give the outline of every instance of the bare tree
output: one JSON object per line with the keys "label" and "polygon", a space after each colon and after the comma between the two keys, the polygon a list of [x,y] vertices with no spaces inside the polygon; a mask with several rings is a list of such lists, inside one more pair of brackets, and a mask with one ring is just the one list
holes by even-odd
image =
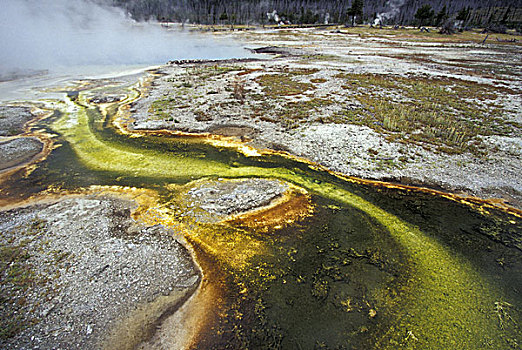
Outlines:
{"label": "bare tree", "polygon": [[[289,21],[300,23],[324,23],[326,18],[332,23],[341,23],[362,21],[364,14],[379,14],[388,11],[391,4],[400,8],[395,14],[395,18],[388,18],[388,21],[403,24],[411,24],[420,19],[414,15],[423,5],[430,6],[435,13],[438,24],[445,22],[445,17],[457,17],[468,25],[486,26],[493,21],[514,27],[522,25],[522,6],[519,0],[404,0],[398,1],[374,0],[370,1],[352,0],[200,0],[102,0],[111,1],[114,5],[124,8],[135,20],[147,20],[151,19],[208,24],[216,24],[221,21],[229,23],[254,23],[263,24],[269,21],[266,14],[275,11]],[[226,19],[219,19],[226,13]],[[426,21],[432,17],[421,20]]]}

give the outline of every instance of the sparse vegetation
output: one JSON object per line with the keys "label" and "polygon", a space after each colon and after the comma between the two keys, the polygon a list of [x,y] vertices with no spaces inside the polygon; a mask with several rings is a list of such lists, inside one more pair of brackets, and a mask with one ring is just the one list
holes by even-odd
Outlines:
{"label": "sparse vegetation", "polygon": [[327,82],[327,80],[323,78],[313,78],[315,79],[311,79],[310,81],[315,84],[319,84]]}
{"label": "sparse vegetation", "polygon": [[315,88],[312,84],[300,82],[291,78],[297,74],[295,73],[285,73],[281,74],[268,74],[260,76],[257,81],[263,88],[264,93],[266,98],[276,98],[284,96],[301,95],[307,91]]}
{"label": "sparse vegetation", "polygon": [[400,141],[433,146],[438,150],[447,153],[460,153],[468,151],[477,154],[482,153],[477,135],[508,135],[520,131],[520,125],[503,120],[499,110],[482,102],[496,99],[505,90],[486,85],[453,79],[431,79],[424,77],[408,77],[366,74],[342,74],[337,76],[345,81],[343,88],[353,94],[360,107],[343,111],[336,116],[344,122],[368,126],[376,130],[397,134]]}
{"label": "sparse vegetation", "polygon": [[154,101],[149,108],[148,112],[156,118],[159,119],[169,119],[170,117],[170,109],[172,106],[176,101],[174,98],[169,98],[167,99]]}
{"label": "sparse vegetation", "polygon": [[325,107],[333,104],[334,102],[330,100],[321,98],[314,98],[309,100],[294,102],[289,102],[284,105],[281,109],[276,111],[276,115],[278,116],[280,122],[287,128],[292,128],[296,127],[300,125],[300,123],[309,121],[311,116],[315,115],[319,112]]}
{"label": "sparse vegetation", "polygon": [[245,95],[246,93],[245,88],[245,84],[244,80],[241,79],[237,77],[233,84],[233,94],[236,99],[240,101],[240,103],[244,103]]}
{"label": "sparse vegetation", "polygon": [[38,318],[33,314],[34,310],[27,310],[26,301],[27,296],[26,292],[31,288],[36,286],[40,287],[39,294],[43,299],[49,292],[47,283],[49,282],[48,276],[43,275],[36,271],[31,260],[31,256],[30,251],[34,241],[39,241],[41,246],[44,242],[39,238],[45,231],[45,222],[39,219],[35,219],[26,226],[15,228],[15,230],[3,233],[3,239],[10,242],[0,248],[0,340],[11,338],[30,325],[38,322]]}
{"label": "sparse vegetation", "polygon": [[[231,94],[233,100],[216,100],[215,104],[225,111],[239,105],[246,118],[256,117],[260,120],[279,124],[287,129],[292,129],[307,123],[333,123],[363,125],[386,134],[389,141],[415,144],[433,151],[451,154],[469,152],[476,155],[483,155],[487,153],[479,136],[501,135],[508,136],[517,132],[522,128],[518,123],[502,118],[502,110],[497,101],[504,94],[517,94],[508,87],[490,85],[452,78],[432,78],[422,75],[340,74],[335,75],[331,78],[340,80],[340,86],[323,97],[317,86],[330,83],[328,78],[312,76],[320,71],[316,68],[290,68],[286,67],[252,78],[248,75],[262,70],[233,65],[198,67],[188,69],[183,81],[199,81],[200,85],[189,88],[182,84],[175,90],[176,98],[168,97],[154,101],[148,111],[158,120],[175,121],[174,112],[188,107],[192,109],[197,121],[210,121],[215,119],[214,113],[203,103],[193,103],[199,93],[217,95],[219,91],[211,81],[219,75],[227,84],[221,89]],[[352,101],[349,108],[342,107],[343,101]],[[381,162],[380,167],[388,166],[388,162]],[[422,60],[422,55],[414,59]]]}

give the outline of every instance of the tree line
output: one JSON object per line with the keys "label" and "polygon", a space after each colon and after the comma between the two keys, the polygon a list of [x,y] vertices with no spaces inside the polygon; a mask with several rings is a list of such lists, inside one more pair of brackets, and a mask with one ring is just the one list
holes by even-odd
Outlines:
{"label": "tree line", "polygon": [[379,14],[387,14],[385,18],[387,24],[410,25],[414,24],[437,25],[449,18],[461,18],[469,26],[486,26],[491,23],[500,22],[513,27],[519,27],[522,22],[522,6],[519,0],[336,0],[190,0],[109,0],[115,5],[124,9],[136,20],[153,20],[216,25],[221,24],[256,24],[260,25],[278,23],[306,24],[315,23],[328,23],[351,24],[366,22],[371,24]]}

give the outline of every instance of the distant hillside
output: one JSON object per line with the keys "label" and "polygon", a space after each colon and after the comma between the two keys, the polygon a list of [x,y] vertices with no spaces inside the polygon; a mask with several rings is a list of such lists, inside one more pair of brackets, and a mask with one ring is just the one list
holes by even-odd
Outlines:
{"label": "distant hillside", "polygon": [[[264,24],[280,22],[289,23],[349,23],[351,19],[348,14],[354,0],[342,0],[338,1],[328,0],[206,0],[110,0],[116,5],[123,8],[130,13],[132,17],[138,20],[156,19],[162,21],[185,22],[207,24]],[[415,14],[420,7],[427,4],[433,8],[433,16],[427,20],[432,24],[437,24],[441,19],[450,16],[455,17],[461,12],[461,17],[465,15],[467,25],[484,26],[494,23],[501,23],[513,27],[520,27],[522,23],[522,6],[519,0],[363,0],[363,17],[358,21],[373,22],[377,16],[388,24],[416,24]]]}

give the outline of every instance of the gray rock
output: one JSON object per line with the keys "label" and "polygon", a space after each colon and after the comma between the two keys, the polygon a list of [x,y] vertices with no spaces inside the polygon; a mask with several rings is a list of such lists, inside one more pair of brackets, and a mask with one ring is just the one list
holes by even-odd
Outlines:
{"label": "gray rock", "polygon": [[[44,204],[0,212],[2,282],[0,286],[1,295],[6,297],[0,308],[1,327],[12,331],[0,341],[0,348],[19,349],[34,348],[99,349],[111,331],[129,316],[138,307],[154,301],[160,296],[169,296],[174,290],[177,294],[193,291],[199,283],[200,274],[188,251],[172,237],[173,233],[160,225],[149,227],[137,225],[130,217],[131,202],[104,197],[80,197],[63,199],[53,204]],[[19,279],[9,278],[16,272]]]}
{"label": "gray rock", "polygon": [[0,106],[0,136],[11,136],[19,134],[23,132],[23,127],[27,122],[35,117],[30,111],[30,108],[26,107],[12,106]]}
{"label": "gray rock", "polygon": [[0,171],[28,161],[42,151],[43,145],[41,141],[34,137],[21,137],[7,141],[0,142]]}
{"label": "gray rock", "polygon": [[193,188],[187,192],[186,197],[188,202],[187,207],[196,207],[196,209],[192,214],[198,218],[200,222],[212,222],[233,214],[244,212],[264,206],[268,205],[273,200],[283,195],[289,188],[288,184],[280,180],[260,179],[243,179],[241,180],[221,180],[206,182],[199,185]]}

